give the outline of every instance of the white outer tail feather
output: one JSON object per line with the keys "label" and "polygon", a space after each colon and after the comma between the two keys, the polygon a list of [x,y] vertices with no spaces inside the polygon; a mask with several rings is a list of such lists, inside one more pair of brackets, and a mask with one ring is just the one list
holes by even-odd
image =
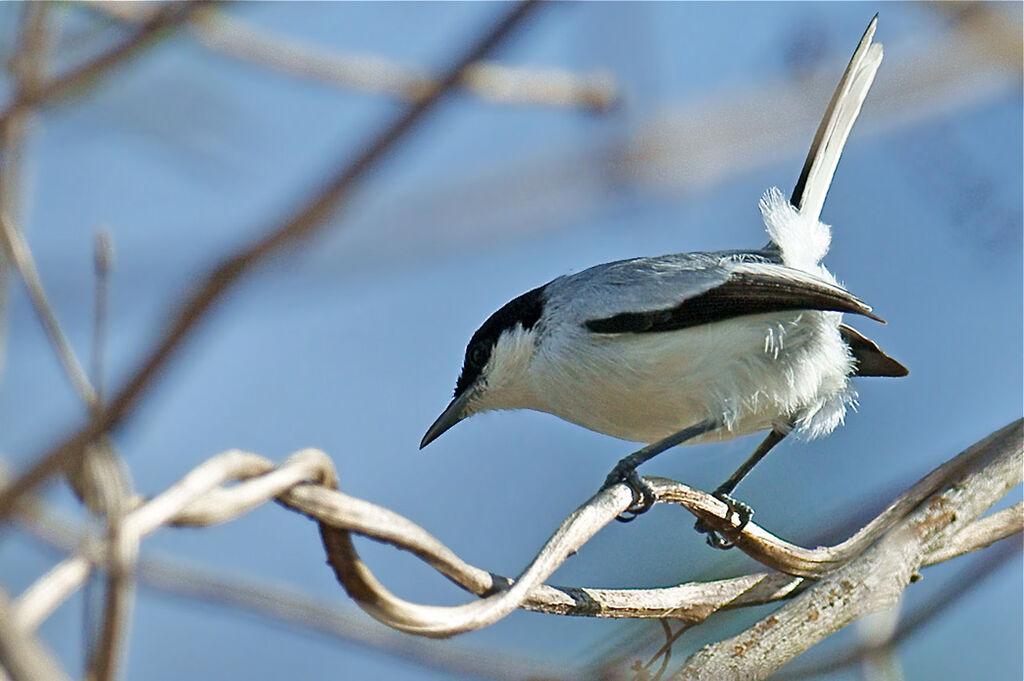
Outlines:
{"label": "white outer tail feather", "polygon": [[801,211],[816,220],[820,217],[823,205],[844,148],[883,58],[883,47],[881,43],[872,43],[877,21],[877,16],[870,24],[837,88],[807,159],[808,169],[803,191],[793,199]]}

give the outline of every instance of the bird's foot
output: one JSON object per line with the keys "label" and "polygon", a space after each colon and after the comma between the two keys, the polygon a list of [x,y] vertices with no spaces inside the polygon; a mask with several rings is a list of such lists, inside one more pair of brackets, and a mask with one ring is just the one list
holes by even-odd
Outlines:
{"label": "bird's foot", "polygon": [[653,490],[636,471],[635,467],[628,466],[620,462],[607,477],[601,489],[605,489],[624,482],[631,489],[634,499],[624,512],[617,516],[616,520],[623,522],[631,522],[651,508],[656,503],[657,498]]}
{"label": "bird's foot", "polygon": [[[719,489],[713,492],[712,496],[726,504],[728,508],[725,520],[730,521],[734,513],[737,517],[740,523],[733,531],[738,532],[743,530],[752,518],[754,511],[750,506],[733,498],[723,490]],[[734,542],[727,539],[702,520],[698,520],[695,524],[694,528],[697,532],[706,534],[707,543],[714,548],[724,550],[734,547]]]}

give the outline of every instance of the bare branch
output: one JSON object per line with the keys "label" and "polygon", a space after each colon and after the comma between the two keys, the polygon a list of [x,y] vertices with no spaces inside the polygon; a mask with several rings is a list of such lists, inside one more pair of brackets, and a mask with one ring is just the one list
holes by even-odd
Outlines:
{"label": "bare branch", "polygon": [[42,323],[47,336],[74,389],[85,404],[89,407],[96,406],[96,395],[53,310],[47,297],[29,248],[21,232],[13,223],[8,215],[0,213],[0,243],[8,261],[15,266],[28,292],[36,314]]}
{"label": "bare branch", "polygon": [[[117,653],[121,648],[120,642],[125,634],[133,591],[130,577],[137,547],[123,541],[120,522],[132,493],[126,470],[113,448],[109,438],[103,436],[89,444],[83,457],[70,463],[66,471],[71,486],[86,506],[106,519],[108,538],[108,572],[100,634],[90,667],[93,671],[92,678],[103,681],[113,678]],[[17,270],[28,291],[35,311],[72,385],[91,414],[99,413],[100,402],[48,300],[31,252],[20,231],[6,215],[0,214],[0,245]]]}
{"label": "bare branch", "polygon": [[[9,175],[16,167],[16,149],[10,145],[22,135],[26,116],[32,109],[54,101],[95,81],[154,42],[158,37],[187,19],[193,11],[205,5],[204,1],[165,4],[127,40],[64,75],[43,80],[39,54],[34,54],[32,59],[16,61],[20,66],[19,86],[16,90],[14,100],[0,116],[0,139],[4,139],[3,156],[3,175]],[[50,341],[75,390],[90,409],[96,411],[97,397],[82,368],[48,301],[29,248],[6,202],[0,202],[0,250],[12,260],[27,287],[35,310],[44,326]],[[105,474],[120,472],[123,479],[123,469],[114,461],[117,472],[100,456],[88,456],[86,451],[91,444],[107,431],[102,427],[92,438],[82,443],[83,464],[66,467],[69,480],[80,498],[95,511],[102,514],[105,508],[100,502],[107,480],[116,481],[118,477]],[[24,49],[40,53],[46,44],[44,12],[49,5],[45,2],[26,6],[35,14],[26,26]],[[0,495],[0,507],[6,503],[6,495]],[[88,471],[94,464],[99,468],[93,475]],[[124,496],[115,492],[109,496]]]}
{"label": "bare branch", "polygon": [[930,565],[948,560],[954,557],[982,549],[1000,540],[1024,531],[1024,502],[1020,502],[1013,506],[975,521],[958,533],[947,543],[928,554],[925,560],[925,565]]}
{"label": "bare branch", "polygon": [[5,591],[0,588],[0,678],[6,671],[14,681],[61,681],[69,678],[49,651],[31,635],[32,629],[21,626],[14,615],[12,606]]}
{"label": "bare branch", "polygon": [[767,677],[770,673],[827,636],[866,614],[878,611],[893,604],[927,560],[927,556],[954,538],[960,531],[1021,481],[1024,464],[1022,460],[1022,421],[1017,421],[990,436],[950,462],[957,464],[939,488],[865,552],[741,634],[704,648],[693,655],[673,677],[679,681],[693,679],[758,679]]}
{"label": "bare branch", "polygon": [[[94,405],[95,396],[48,301],[29,249],[16,222],[22,214],[20,200],[22,164],[21,159],[25,136],[30,126],[30,108],[11,113],[0,129],[0,251],[0,308],[6,304],[6,290],[10,264],[18,271],[29,293],[30,299],[49,339],[72,384],[87,405]],[[48,28],[49,3],[36,3],[24,5],[19,33],[19,46],[9,65],[14,78],[14,100],[29,100],[38,90],[46,71],[46,54],[51,38]],[[3,668],[16,678],[66,678],[48,652],[30,636],[31,629],[24,630],[13,620],[6,594],[0,593],[0,663],[0,678],[6,679]]]}
{"label": "bare branch", "polygon": [[[332,85],[386,95],[407,101],[417,101],[428,96],[438,88],[439,82],[423,69],[378,57],[347,55],[317,48],[268,33],[244,21],[221,12],[211,12],[189,26],[190,33],[206,48],[235,59],[269,68],[291,76],[314,80]],[[611,110],[618,98],[617,88],[610,75],[604,73],[578,74],[560,69],[541,70],[511,67],[482,61],[469,66],[459,80],[459,87],[472,94],[494,102],[580,108],[601,112]],[[96,2],[89,5],[122,21],[139,22],[153,13],[146,5],[112,2]]]}
{"label": "bare branch", "polygon": [[[106,519],[109,551],[107,579],[100,637],[91,666],[94,680],[106,681],[114,676],[115,661],[126,626],[132,598],[131,574],[136,548],[122,541],[120,520],[131,492],[126,470],[114,451],[108,438],[102,436],[87,447],[84,457],[68,465],[66,472],[71,486],[86,506]],[[9,262],[13,263],[27,289],[35,311],[71,383],[88,410],[95,415],[100,409],[99,397],[89,381],[48,299],[29,247],[20,231],[6,215],[0,213],[0,245]]]}
{"label": "bare branch", "polygon": [[93,333],[91,366],[92,378],[98,403],[102,403],[105,396],[105,354],[107,346],[106,340],[108,327],[109,287],[110,272],[113,267],[113,249],[112,236],[106,228],[102,227],[96,231],[94,245],[94,261],[95,279]]}
{"label": "bare branch", "polygon": [[[254,613],[275,622],[296,626],[308,631],[321,633],[344,642],[376,650],[447,672],[511,681],[526,678],[564,679],[571,677],[550,675],[550,666],[529,660],[488,651],[448,646],[441,648],[426,641],[384,628],[370,628],[357,613],[324,603],[322,597],[232,573],[225,573],[150,554],[137,561],[135,575],[140,583],[160,591],[228,608]],[[76,523],[70,518],[39,503],[33,503],[19,514],[18,520],[27,531],[47,544],[68,553],[78,551]],[[94,557],[104,559],[98,550]]]}
{"label": "bare branch", "polygon": [[861,553],[884,533],[943,485],[966,469],[976,465],[978,457],[988,454],[989,446],[985,440],[935,469],[899,497],[880,514],[847,540],[835,546],[809,550],[783,541],[756,526],[751,526],[749,531],[736,536],[731,524],[722,524],[721,507],[711,508],[699,505],[693,495],[701,493],[676,483],[659,486],[662,481],[655,479],[652,483],[661,500],[681,503],[719,531],[724,533],[743,551],[763,564],[788,574],[807,576],[819,576],[827,574]]}
{"label": "bare branch", "polygon": [[[128,635],[135,593],[134,574],[139,551],[138,541],[124,532],[124,517],[134,504],[132,485],[127,467],[115,451],[112,439],[105,435],[88,447],[79,467],[72,464],[68,469],[79,473],[76,488],[83,487],[95,493],[91,505],[88,496],[82,496],[92,510],[99,511],[106,521],[106,566],[104,604],[97,642],[89,661],[89,678],[96,681],[110,681],[115,678],[120,655]],[[96,400],[92,410],[93,417],[99,413],[103,400],[103,357],[106,334],[107,285],[113,256],[110,234],[102,229],[96,233],[94,260],[96,278],[92,360],[93,379],[96,383]]]}
{"label": "bare branch", "polygon": [[[968,595],[998,568],[1020,552],[1020,545],[1006,544],[994,549],[969,565],[949,581],[952,588],[945,589],[941,597],[930,599],[925,605],[902,617],[890,641],[890,645],[897,645],[918,631],[951,606]],[[773,680],[782,681],[819,677],[837,672],[856,663],[875,652],[875,646],[865,645],[855,649],[844,655],[832,656],[826,661],[790,671],[789,667],[779,674],[771,676]]]}
{"label": "bare branch", "polygon": [[527,15],[537,0],[525,0],[511,8],[500,21],[457,60],[441,80],[437,90],[429,97],[418,101],[374,139],[351,163],[347,163],[293,215],[266,235],[226,260],[207,275],[198,289],[181,307],[164,335],[120,391],[94,420],[37,460],[29,470],[6,487],[0,495],[0,521],[10,515],[18,499],[57,471],[65,462],[81,456],[88,444],[120,422],[134,407],[138,399],[197,324],[228,289],[244,275],[282,249],[321,230],[338,205],[381,158],[434,108],[441,95],[450,90],[468,65],[478,60],[499,44]]}
{"label": "bare branch", "polygon": [[[391,511],[334,490],[335,474],[329,458],[318,450],[302,450],[277,467],[259,456],[235,450],[209,459],[169,489],[126,515],[123,525],[125,535],[136,541],[164,524],[205,525],[227,521],[272,498],[319,521],[331,564],[351,596],[370,614],[395,628],[438,637],[490,624],[518,607],[546,612],[603,617],[674,617],[690,623],[701,621],[720,609],[740,607],[788,598],[808,587],[807,579],[776,573],[759,573],[733,579],[655,589],[610,590],[551,587],[541,583],[582,544],[632,502],[632,494],[622,485],[603,491],[571,514],[516,582],[467,564],[422,528]],[[403,602],[384,588],[355,554],[349,535],[350,531],[391,544],[415,554],[457,584],[483,599],[448,609]],[[970,485],[992,483],[976,494],[982,501],[1018,483],[1022,470],[1006,464],[1020,459],[1020,420],[993,435],[936,469],[947,476],[930,503],[906,510],[911,513],[883,538],[905,534],[901,527],[926,513],[932,519],[936,499],[949,490],[963,490],[962,497],[975,495]],[[60,564],[18,600],[23,626],[34,626],[83,582],[95,557],[81,552]],[[922,543],[916,568],[929,564],[931,554],[965,530],[976,536],[966,502],[958,498],[957,520]],[[691,490],[695,514],[722,525],[728,510],[711,496]],[[753,525],[741,533],[747,550],[767,536],[769,544],[780,541]],[[722,519],[704,515],[719,503]],[[1015,527],[1016,519],[1004,513],[997,517]],[[762,546],[751,553],[769,554]],[[922,479],[931,484],[936,472]],[[225,482],[242,481],[225,489]],[[876,554],[877,544],[864,555]],[[655,480],[662,489],[668,481]],[[834,574],[844,576],[849,566]]]}
{"label": "bare branch", "polygon": [[124,523],[131,493],[123,467],[107,438],[103,438],[98,442],[90,446],[91,451],[83,461],[103,462],[116,468],[112,476],[103,474],[102,463],[96,466],[90,479],[99,481],[98,488],[103,496],[106,523],[105,562],[107,566],[103,609],[98,640],[89,664],[90,678],[96,681],[110,681],[116,677],[117,664],[129,632],[130,616],[134,601],[134,574],[140,539],[125,531]]}
{"label": "bare branch", "polygon": [[[9,64],[9,68],[13,76],[15,97],[22,93],[34,90],[45,71],[45,60],[47,48],[47,31],[48,3],[25,4],[22,10],[22,18],[19,34],[19,45]],[[26,131],[29,126],[29,117],[23,114],[12,117],[6,126],[0,126],[0,215],[10,215],[15,220],[21,217],[22,153]],[[9,260],[4,250],[0,248],[0,367],[2,367],[5,353],[7,289],[9,278]]]}

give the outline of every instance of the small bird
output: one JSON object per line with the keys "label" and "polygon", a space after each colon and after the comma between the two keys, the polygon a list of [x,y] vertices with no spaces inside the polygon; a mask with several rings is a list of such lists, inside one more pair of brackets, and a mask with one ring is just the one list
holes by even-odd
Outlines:
{"label": "small bird", "polygon": [[[823,118],[790,203],[776,187],[766,191],[759,206],[771,242],[763,248],[642,257],[603,264],[554,280],[513,299],[489,317],[470,339],[453,400],[426,432],[421,449],[466,417],[494,409],[530,409],[546,412],[589,429],[626,440],[651,444],[623,458],[608,476],[604,486],[627,482],[635,498],[623,520],[631,520],[654,504],[654,494],[635,470],[639,464],[674,445],[723,441],[767,429],[771,432],[750,458],[715,492],[745,524],[753,511],[730,496],[736,485],[766,453],[793,430],[810,439],[831,433],[857,398],[850,376],[905,376],[908,370],[841,319],[845,312],[881,321],[866,304],[842,287],[821,262],[830,245],[831,229],[818,218],[844,145],[882,59],[882,45],[872,42],[878,15],[870,23]],[[728,548],[731,544],[698,522],[713,546]]]}

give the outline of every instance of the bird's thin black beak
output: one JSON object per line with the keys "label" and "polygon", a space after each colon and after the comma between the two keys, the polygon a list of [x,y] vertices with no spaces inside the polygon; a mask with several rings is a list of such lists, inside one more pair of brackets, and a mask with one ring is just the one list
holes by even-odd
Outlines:
{"label": "bird's thin black beak", "polygon": [[451,401],[451,402],[443,412],[428,429],[419,445],[421,450],[457,423],[468,416],[465,412],[472,390],[471,388]]}

